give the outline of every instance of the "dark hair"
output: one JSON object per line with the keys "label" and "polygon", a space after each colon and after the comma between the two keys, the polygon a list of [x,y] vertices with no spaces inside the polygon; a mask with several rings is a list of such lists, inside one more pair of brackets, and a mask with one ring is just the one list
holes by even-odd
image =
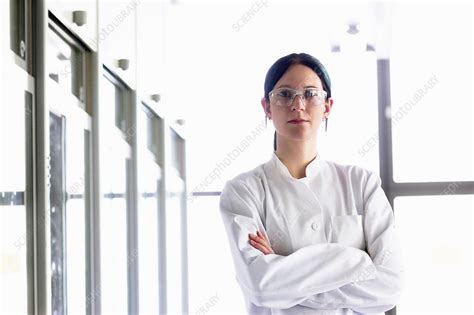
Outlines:
{"label": "dark hair", "polygon": [[[306,66],[314,71],[318,76],[322,82],[323,88],[327,93],[327,98],[331,97],[331,83],[330,78],[324,66],[317,58],[305,53],[292,53],[279,59],[271,66],[266,75],[264,85],[265,98],[269,103],[269,92],[273,89],[275,85],[291,66],[300,64]],[[275,130],[274,141],[274,150],[276,150],[276,132]]]}

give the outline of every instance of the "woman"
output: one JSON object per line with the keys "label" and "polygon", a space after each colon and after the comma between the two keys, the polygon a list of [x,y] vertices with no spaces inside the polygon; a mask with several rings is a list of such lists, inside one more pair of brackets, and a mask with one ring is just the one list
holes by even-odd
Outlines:
{"label": "woman", "polygon": [[333,104],[330,79],[323,65],[315,57],[302,53],[282,57],[269,69],[264,83],[265,95],[261,101],[266,117],[272,120],[276,129],[273,153],[269,161],[232,179],[225,184],[220,201],[220,210],[227,233],[239,283],[244,294],[249,314],[351,314],[382,313],[394,307],[400,295],[402,269],[399,249],[395,235],[393,211],[381,187],[381,180],[375,173],[356,166],[346,166],[323,160],[317,149],[317,137],[322,121],[326,123]]}

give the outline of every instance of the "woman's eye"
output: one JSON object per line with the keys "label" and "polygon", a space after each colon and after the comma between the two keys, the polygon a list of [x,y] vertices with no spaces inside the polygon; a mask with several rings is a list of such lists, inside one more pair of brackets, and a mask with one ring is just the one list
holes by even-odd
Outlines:
{"label": "woman's eye", "polygon": [[305,95],[306,99],[308,96],[309,98],[316,97],[318,93],[317,92],[316,90],[309,90],[305,91]]}
{"label": "woman's eye", "polygon": [[280,97],[287,98],[291,98],[291,92],[288,90],[281,90],[280,92],[279,90],[278,96]]}

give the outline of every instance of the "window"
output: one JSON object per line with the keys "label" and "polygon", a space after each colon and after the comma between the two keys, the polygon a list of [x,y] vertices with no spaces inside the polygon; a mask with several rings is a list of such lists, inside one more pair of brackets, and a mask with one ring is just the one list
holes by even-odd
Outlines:
{"label": "window", "polygon": [[138,119],[139,133],[147,137],[145,139],[139,138],[138,189],[139,195],[138,214],[138,241],[139,255],[144,258],[139,260],[139,302],[140,312],[146,314],[156,314],[160,313],[160,281],[164,281],[160,277],[159,271],[162,267],[162,262],[166,256],[159,254],[163,252],[161,246],[159,237],[161,228],[159,224],[161,217],[160,212],[163,211],[162,202],[162,163],[158,163],[163,159],[163,146],[159,144],[163,141],[163,120],[158,116],[146,105],[142,105]]}
{"label": "window", "polygon": [[[81,103],[78,104],[85,104],[85,81],[86,59],[84,49],[72,40],[67,40],[66,33],[60,28],[51,23],[50,26],[50,30],[48,33],[48,43],[53,53],[48,55],[49,77],[58,84],[60,89],[72,93]],[[85,109],[84,105],[79,105],[84,109]]]}
{"label": "window", "polygon": [[19,56],[23,59],[26,59],[26,29],[25,16],[26,10],[25,4],[26,1],[22,0],[18,1],[10,0],[10,14],[11,20],[10,22],[13,27],[10,28],[10,46],[13,51]]}
{"label": "window", "polygon": [[167,182],[166,203],[166,244],[167,288],[168,302],[167,307],[170,314],[188,313],[187,309],[188,307],[187,295],[188,291],[187,282],[188,273],[187,266],[187,213],[186,209],[185,182],[186,177],[185,170],[185,152],[184,148],[185,144],[184,138],[177,133],[172,127],[169,131],[169,144],[168,146],[171,160],[166,177]]}
{"label": "window", "polygon": [[[472,5],[467,3],[447,4],[438,3],[429,5],[413,4],[398,4],[394,7],[391,70],[392,99],[391,106],[393,153],[393,182],[389,177],[386,191],[390,198],[394,198],[394,210],[404,256],[406,286],[397,310],[401,314],[435,313],[448,314],[472,314],[472,229],[474,185],[473,181],[472,82]],[[454,297],[451,293],[453,287],[457,293]]]}
{"label": "window", "polygon": [[228,242],[225,230],[219,210],[219,198],[215,196],[201,196],[195,198],[189,204],[188,214],[189,228],[189,274],[190,306],[189,310],[191,314],[207,313],[222,314],[246,314],[245,302],[237,281],[232,281],[235,277],[234,265],[231,254],[228,250]]}
{"label": "window", "polygon": [[[0,59],[1,70],[0,77],[0,205],[1,236],[0,279],[2,286],[2,302],[0,306],[0,313],[28,313],[28,295],[27,286],[30,274],[27,267],[33,262],[27,260],[27,249],[31,247],[31,215],[27,215],[32,212],[32,161],[30,157],[32,152],[33,100],[33,79],[26,74],[20,67],[9,59]],[[6,82],[15,82],[14,86],[6,83]]]}
{"label": "window", "polygon": [[104,79],[101,86],[101,102],[103,145],[101,152],[101,181],[103,196],[100,218],[101,242],[101,266],[100,270],[101,276],[101,305],[103,313],[127,314],[129,305],[129,267],[134,263],[138,253],[129,251],[128,242],[128,231],[129,225],[128,216],[131,199],[131,148],[130,143],[136,129],[126,118],[125,111],[132,113],[129,95],[131,91],[104,66]]}
{"label": "window", "polygon": [[88,225],[86,219],[90,210],[90,196],[91,182],[89,174],[90,168],[91,117],[86,111],[86,92],[84,82],[87,76],[85,65],[88,61],[86,49],[79,45],[76,38],[51,20],[48,31],[48,44],[47,57],[49,61],[47,70],[48,78],[46,83],[49,109],[49,177],[50,206],[49,213],[51,237],[51,272],[52,310],[54,314],[75,313],[85,313],[89,303],[86,298],[90,293],[86,289],[88,278],[86,266],[90,252],[90,247],[87,242]]}
{"label": "window", "polygon": [[[473,289],[472,284],[473,248],[472,229],[474,202],[474,195],[460,195],[443,194],[436,196],[395,197],[394,209],[396,216],[396,222],[404,259],[405,277],[405,287],[401,301],[397,307],[399,314],[437,313],[442,314],[467,314],[472,312],[472,301]],[[457,294],[450,294],[449,290],[454,290]]]}
{"label": "window", "polygon": [[393,55],[391,59],[392,103],[391,109],[392,119],[394,178],[395,182],[430,182],[453,181],[472,181],[474,177],[473,153],[472,148],[473,139],[472,78],[472,12],[470,3],[444,4],[437,3],[429,6],[417,4],[398,4],[394,11],[393,34]]}

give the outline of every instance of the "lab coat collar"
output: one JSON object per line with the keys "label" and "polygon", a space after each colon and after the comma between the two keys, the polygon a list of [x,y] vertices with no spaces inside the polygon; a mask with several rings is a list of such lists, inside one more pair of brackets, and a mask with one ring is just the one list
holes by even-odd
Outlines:
{"label": "lab coat collar", "polygon": [[320,153],[318,152],[315,158],[307,165],[306,170],[306,177],[299,179],[294,178],[290,173],[288,169],[284,163],[280,160],[274,151],[271,158],[269,162],[270,165],[277,170],[280,175],[291,180],[306,182],[316,176],[321,171],[322,161]]}

